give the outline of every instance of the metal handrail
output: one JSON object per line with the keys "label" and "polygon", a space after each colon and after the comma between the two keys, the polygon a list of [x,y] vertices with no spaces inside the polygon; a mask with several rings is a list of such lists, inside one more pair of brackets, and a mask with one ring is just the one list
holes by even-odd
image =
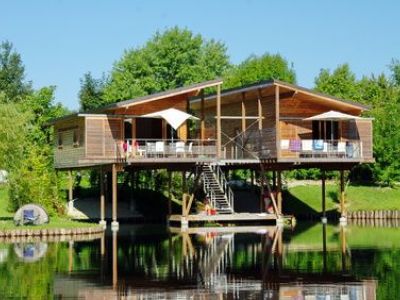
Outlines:
{"label": "metal handrail", "polygon": [[298,153],[295,155],[304,156],[319,157],[323,158],[324,157],[329,158],[333,157],[340,158],[363,158],[362,140],[341,140],[319,139],[281,139],[279,145],[281,151],[287,151],[291,153]]}
{"label": "metal handrail", "polygon": [[227,201],[232,211],[234,211],[234,194],[230,186],[229,185],[225,175],[222,171],[219,165],[212,165],[211,167],[221,188],[222,188],[222,192],[226,195],[227,199]]}

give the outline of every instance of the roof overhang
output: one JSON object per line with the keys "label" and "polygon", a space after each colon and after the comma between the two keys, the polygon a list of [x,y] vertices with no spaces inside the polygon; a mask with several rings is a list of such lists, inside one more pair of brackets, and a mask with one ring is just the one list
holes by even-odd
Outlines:
{"label": "roof overhang", "polygon": [[[342,99],[328,95],[312,90],[296,85],[281,81],[277,80],[271,80],[267,81],[263,81],[256,83],[240,87],[228,89],[221,92],[221,97],[227,97],[237,95],[242,95],[249,92],[271,88],[271,89],[275,86],[279,86],[284,90],[286,94],[290,95],[289,91],[291,91],[295,97],[300,95],[317,99],[322,100],[326,103],[330,103],[341,106],[346,107],[349,109],[357,110],[361,112],[370,109],[370,107],[365,105],[347,100]],[[204,96],[204,101],[216,101],[216,93]],[[191,104],[198,103],[201,101],[201,97],[195,96],[190,99]]]}

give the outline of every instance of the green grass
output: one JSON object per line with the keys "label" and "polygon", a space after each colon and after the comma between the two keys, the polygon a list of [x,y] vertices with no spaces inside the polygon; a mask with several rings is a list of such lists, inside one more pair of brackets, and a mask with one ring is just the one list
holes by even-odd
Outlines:
{"label": "green grass", "polygon": [[28,229],[53,229],[57,228],[61,229],[62,228],[66,229],[81,228],[85,228],[99,226],[97,223],[93,223],[83,222],[71,220],[65,217],[51,217],[49,223],[41,225],[33,226],[34,225],[28,226],[18,227],[14,225],[13,220],[14,213],[7,211],[8,194],[8,190],[6,186],[0,186],[0,219],[4,219],[0,221],[0,230],[21,228]]}
{"label": "green grass", "polygon": [[0,185],[0,218],[3,217],[3,218],[6,217],[6,218],[14,216],[12,215],[14,214],[8,211],[7,212],[8,194],[8,189],[6,186],[2,185]]}
{"label": "green grass", "polygon": [[13,220],[10,220],[0,221],[0,230],[11,229],[57,229],[65,229],[84,228],[95,227],[100,226],[96,223],[91,223],[75,221],[65,218],[50,218],[50,222],[48,224],[38,225],[16,226],[14,224]]}
{"label": "green grass", "polygon": [[[400,188],[394,187],[396,188],[373,186],[367,186],[349,185],[346,190],[346,205],[347,211],[370,210],[400,210]],[[284,194],[284,205],[289,212],[298,213],[308,213],[313,212],[320,213],[322,209],[321,201],[322,197],[320,185],[307,185],[305,186],[298,186],[290,188],[288,192]],[[338,186],[332,184],[326,185],[326,210],[339,210]]]}

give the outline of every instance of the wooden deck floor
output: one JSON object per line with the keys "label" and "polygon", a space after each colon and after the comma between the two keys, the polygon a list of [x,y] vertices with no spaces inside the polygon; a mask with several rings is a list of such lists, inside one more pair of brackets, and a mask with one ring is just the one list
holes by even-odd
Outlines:
{"label": "wooden deck floor", "polygon": [[194,215],[196,214],[189,215],[185,217],[181,215],[171,215],[169,218],[169,222],[178,222],[182,224],[187,223],[215,222],[233,223],[250,222],[260,222],[260,223],[264,222],[275,221],[279,218],[274,214],[260,213],[234,213],[232,214],[226,214],[206,215],[200,214]]}
{"label": "wooden deck floor", "polygon": [[268,232],[275,232],[277,229],[277,227],[273,225],[269,226],[264,226],[231,226],[197,227],[183,228],[174,226],[170,226],[169,229],[171,233],[178,234],[182,233],[193,234],[221,233],[253,233],[264,234]]}

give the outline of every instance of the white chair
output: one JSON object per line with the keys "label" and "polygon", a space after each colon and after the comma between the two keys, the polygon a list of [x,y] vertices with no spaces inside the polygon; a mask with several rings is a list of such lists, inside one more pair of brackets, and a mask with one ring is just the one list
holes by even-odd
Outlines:
{"label": "white chair", "polygon": [[193,142],[190,142],[188,145],[187,153],[192,157],[193,157]]}
{"label": "white chair", "polygon": [[162,156],[160,157],[164,156],[165,152],[164,146],[164,142],[161,141],[157,141],[155,144],[155,152],[157,156]]}
{"label": "white chair", "polygon": [[289,148],[289,140],[281,140],[281,150],[288,150]]}
{"label": "white chair", "polygon": [[302,140],[302,153],[300,153],[304,156],[312,156],[313,146],[313,140]]}
{"label": "white chair", "polygon": [[183,142],[176,142],[175,147],[176,156],[180,155],[178,154],[184,155],[185,153],[185,143]]}
{"label": "white chair", "polygon": [[346,143],[344,142],[338,142],[337,148],[338,156],[342,157],[345,156],[346,152]]}

